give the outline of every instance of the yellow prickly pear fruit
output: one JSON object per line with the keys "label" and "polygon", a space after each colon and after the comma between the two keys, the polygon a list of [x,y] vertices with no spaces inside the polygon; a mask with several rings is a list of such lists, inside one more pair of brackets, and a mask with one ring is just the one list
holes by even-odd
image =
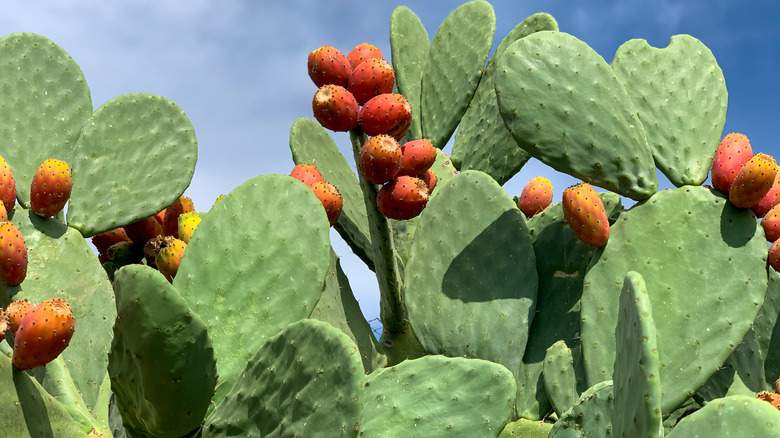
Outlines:
{"label": "yellow prickly pear fruit", "polygon": [[201,218],[197,212],[191,212],[182,214],[178,218],[178,238],[189,245],[190,240],[195,229],[200,222]]}

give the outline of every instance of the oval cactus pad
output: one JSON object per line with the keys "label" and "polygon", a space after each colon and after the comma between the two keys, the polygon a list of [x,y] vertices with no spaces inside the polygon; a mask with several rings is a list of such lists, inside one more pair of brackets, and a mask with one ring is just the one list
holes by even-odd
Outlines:
{"label": "oval cactus pad", "polygon": [[499,61],[496,80],[496,90],[500,112],[507,127],[520,147],[549,166],[590,183],[636,200],[646,199],[658,190],[655,166],[642,124],[636,116],[636,111],[621,82],[603,58],[585,43],[564,32],[541,31],[520,39],[509,46]]}
{"label": "oval cactus pad", "polygon": [[734,208],[721,193],[701,187],[686,187],[659,192],[650,199],[624,212],[612,227],[609,242],[595,259],[585,277],[581,311],[582,346],[588,380],[590,384],[611,378],[615,359],[615,330],[618,319],[619,297],[626,273],[634,270],[644,278],[656,325],[663,412],[669,414],[710,378],[743,339],[763,302],[767,286],[766,260],[768,251],[764,235],[750,210]]}

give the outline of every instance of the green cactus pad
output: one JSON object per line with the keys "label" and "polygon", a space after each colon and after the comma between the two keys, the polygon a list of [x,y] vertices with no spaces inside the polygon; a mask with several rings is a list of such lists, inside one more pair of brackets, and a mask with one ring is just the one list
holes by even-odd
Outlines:
{"label": "green cactus pad", "polygon": [[320,297],[330,260],[329,225],[322,205],[309,188],[293,178],[285,175],[261,175],[246,181],[217,203],[203,218],[186,249],[174,283],[193,311],[203,319],[214,343],[215,354],[218,359],[219,382],[214,400],[218,405],[253,355],[265,341],[291,323],[309,316]]}
{"label": "green cactus pad", "polygon": [[15,33],[0,39],[0,124],[0,143],[2,147],[1,154],[10,165],[16,182],[17,198],[22,205],[29,207],[29,194],[32,178],[38,167],[48,158],[56,158],[70,162],[75,156],[73,149],[84,123],[92,113],[92,100],[83,73],[67,52],[45,37],[29,33]]}
{"label": "green cactus pad", "polygon": [[505,126],[498,109],[495,87],[495,79],[498,60],[506,49],[512,42],[536,32],[544,30],[558,31],[558,24],[550,14],[539,13],[531,16],[515,27],[502,41],[489,61],[474,96],[459,125],[452,151],[452,159],[458,169],[463,170],[474,169],[486,172],[502,185],[518,172],[531,157],[527,152],[518,146]]}
{"label": "green cactus pad", "polygon": [[780,325],[778,322],[780,315],[780,273],[770,266],[767,266],[769,279],[768,286],[764,302],[754,323],[753,328],[755,332],[762,358],[764,362],[764,374],[766,379],[771,383],[776,382],[780,377]]}
{"label": "green cactus pad", "polygon": [[292,324],[268,340],[251,359],[223,403],[217,407],[207,420],[203,428],[203,437],[226,436],[299,437],[314,436],[356,436],[362,410],[364,370],[356,346],[346,334],[324,322],[311,319],[306,319]]}
{"label": "green cactus pad", "polygon": [[498,438],[547,438],[553,424],[535,420],[531,420],[520,418],[519,420],[508,424],[501,433]]}
{"label": "green cactus pad", "polygon": [[367,377],[365,384],[363,417],[360,426],[360,437],[410,437],[433,438],[442,436],[475,437],[497,437],[511,416],[516,389],[513,376],[505,367],[488,361],[455,357],[427,356],[418,359],[408,360],[395,366],[377,371]]}
{"label": "green cactus pad", "polygon": [[619,300],[619,315],[615,334],[617,349],[613,375],[614,407],[612,422],[614,436],[637,438],[656,438],[663,435],[661,408],[661,383],[659,379],[659,369],[660,363],[652,308],[645,282],[641,275],[632,271],[625,276]]}
{"label": "green cactus pad", "polygon": [[615,329],[618,317],[618,298],[626,271],[637,271],[644,278],[649,292],[656,324],[660,366],[660,379],[663,384],[663,412],[668,415],[707,381],[745,336],[763,301],[767,285],[766,263],[767,253],[766,240],[751,210],[735,208],[721,193],[702,187],[688,186],[663,192],[623,213],[612,227],[609,242],[600,252],[585,277],[581,312],[582,342],[588,381],[592,383],[611,378],[615,351]]}
{"label": "green cactus pad", "polygon": [[546,354],[543,364],[544,388],[555,411],[559,418],[579,400],[579,392],[577,389],[577,380],[573,360],[572,352],[564,341],[558,341],[548,348]]}
{"label": "green cactus pad", "polygon": [[75,332],[68,346],[61,355],[72,375],[76,386],[88,408],[93,410],[98,397],[99,387],[107,374],[106,365],[112,337],[111,330],[116,314],[111,286],[100,263],[83,238],[77,231],[64,225],[55,219],[42,219],[31,212],[17,207],[8,218],[20,229],[28,248],[28,270],[26,278],[20,286],[9,287],[0,282],[0,295],[3,307],[7,305],[6,300],[28,299],[35,304],[53,297],[61,298],[69,304],[72,309],[76,323]]}
{"label": "green cactus pad", "polygon": [[737,348],[717,371],[696,393],[697,402],[705,403],[714,399],[734,395],[746,395],[751,396],[763,391],[775,391],[774,385],[769,385],[765,378],[763,357],[753,328],[751,328]]}
{"label": "green cactus pad", "polygon": [[429,139],[435,147],[444,148],[467,108],[476,90],[486,63],[495,31],[496,19],[492,6],[485,1],[476,0],[462,5],[449,14],[437,31],[431,44],[428,58],[425,64],[421,89],[421,120],[423,137]]}
{"label": "green cactus pad", "polygon": [[210,405],[216,382],[216,360],[211,340],[200,317],[193,313],[176,290],[161,273],[147,266],[129,265],[116,272],[114,285],[118,318],[114,326],[114,338],[108,366],[112,389],[126,429],[136,436],[163,437],[180,437],[199,427]]}
{"label": "green cactus pad", "polygon": [[739,396],[733,396],[715,400],[696,412],[682,419],[672,431],[665,436],[669,438],[710,437],[721,436],[747,437],[754,438],[776,438],[780,429],[780,412],[768,402],[753,397]]}
{"label": "green cactus pad", "polygon": [[340,216],[334,227],[348,244],[356,255],[372,270],[374,269],[372,257],[373,251],[369,234],[369,227],[363,195],[356,176],[346,159],[340,152],[335,142],[320,124],[310,119],[300,118],[293,123],[290,134],[290,147],[295,164],[312,164],[316,166],[325,180],[336,186],[343,198],[343,208]]}
{"label": "green cactus pad", "polygon": [[350,287],[349,281],[342,269],[338,256],[331,249],[330,264],[323,291],[320,299],[314,308],[310,317],[326,322],[348,335],[358,347],[365,372],[371,372],[376,368],[384,366],[386,362],[386,357],[379,352],[380,348],[370,326],[366,320]]}
{"label": "green cactus pad", "polygon": [[395,72],[396,86],[400,94],[404,95],[412,107],[412,122],[409,129],[409,136],[413,139],[422,139],[422,129],[420,123],[420,110],[421,86],[425,64],[429,55],[430,41],[427,31],[417,15],[405,6],[398,6],[392,14],[390,24],[390,43],[393,67]]}
{"label": "green cactus pad", "polygon": [[643,127],[623,85],[603,58],[585,43],[564,32],[542,31],[534,33],[511,44],[500,59],[496,79],[496,90],[500,112],[505,123],[518,145],[539,160],[559,171],[636,200],[646,199],[657,191],[656,169]]}
{"label": "green cactus pad", "polygon": [[612,432],[612,427],[611,423],[614,406],[613,386],[611,381],[604,381],[593,386],[581,395],[579,401],[556,422],[549,433],[549,438],[574,438],[611,436]]}
{"label": "green cactus pad", "polygon": [[[580,317],[579,313],[584,277],[595,249],[580,240],[565,220],[561,203],[557,203],[530,218],[527,222],[537,259],[537,271],[539,275],[539,286],[535,317],[530,329],[529,337],[518,379],[519,392],[516,404],[519,417],[541,420],[550,410],[551,406],[541,380],[543,362],[547,349],[557,341],[562,339],[572,350],[579,393],[587,389],[580,347]],[[623,210],[619,196],[610,192],[604,192],[599,195],[612,224]]]}
{"label": "green cactus pad", "polygon": [[635,106],[646,132],[648,144],[652,150],[656,165],[675,186],[702,184],[706,179],[725,123],[728,94],[723,73],[710,50],[700,41],[688,35],[676,35],[671,38],[669,46],[661,49],[651,47],[645,40],[633,39],[619,47],[612,62],[612,68],[625,87]]}
{"label": "green cactus pad", "polygon": [[173,203],[190,184],[197,159],[197,142],[194,129],[184,112],[171,100],[148,94],[127,94],[110,100],[97,109],[85,125],[70,162],[73,176],[73,188],[67,214],[68,224],[88,237],[155,214]]}
{"label": "green cactus pad", "polygon": [[411,326],[428,353],[491,360],[502,364],[514,373],[518,371],[528,337],[528,327],[533,316],[538,280],[535,257],[523,215],[503,189],[487,174],[477,171],[465,171],[435,190],[441,190],[428,204],[419,219],[404,279],[406,302]]}
{"label": "green cactus pad", "polygon": [[91,432],[98,433],[106,433],[101,430],[93,431],[90,426],[76,422],[69,414],[68,410],[45,390],[37,381],[25,372],[17,370],[12,366],[11,359],[4,352],[0,357],[0,428],[3,437],[45,437],[82,438]]}

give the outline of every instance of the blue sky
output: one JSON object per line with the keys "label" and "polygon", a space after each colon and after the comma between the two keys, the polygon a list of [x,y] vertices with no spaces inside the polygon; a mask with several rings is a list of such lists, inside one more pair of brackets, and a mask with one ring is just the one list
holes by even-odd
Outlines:
{"label": "blue sky", "polygon": [[[215,198],[259,174],[288,173],[293,165],[288,146],[289,130],[296,117],[311,117],[311,100],[316,89],[306,74],[306,54],[325,43],[346,52],[363,41],[379,46],[389,59],[389,18],[397,5],[406,5],[420,17],[432,39],[441,21],[463,1],[373,1],[145,0],[123,1],[76,0],[68,1],[5,1],[0,19],[1,35],[30,31],[47,37],[68,51],[82,69],[90,87],[95,108],[121,93],[146,92],[168,97],[184,109],[194,125],[199,143],[199,159],[193,181],[187,192],[199,210],[208,210]],[[548,12],[557,19],[560,29],[586,42],[610,62],[617,48],[628,39],[643,38],[656,47],[665,47],[673,34],[692,34],[711,49],[723,71],[730,94],[725,132],[741,132],[749,137],[754,151],[780,156],[780,6],[776,1],[727,0],[659,1],[642,0],[586,1],[576,0],[492,1],[498,21],[494,46],[518,23],[535,12]],[[378,294],[376,281],[333,232],[334,243],[367,319],[378,318]],[[533,161],[504,186],[510,195],[518,195],[526,182],[539,174],[553,180],[556,203],[563,189],[576,181]],[[347,133],[333,133],[333,137],[352,162]]]}

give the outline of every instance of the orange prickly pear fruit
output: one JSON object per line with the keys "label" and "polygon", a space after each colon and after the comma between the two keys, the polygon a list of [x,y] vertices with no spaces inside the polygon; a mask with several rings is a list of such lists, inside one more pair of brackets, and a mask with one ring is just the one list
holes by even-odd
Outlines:
{"label": "orange prickly pear fruit", "polygon": [[363,62],[372,58],[383,58],[382,51],[377,47],[368,43],[361,43],[350,51],[346,56],[353,70]]}
{"label": "orange prickly pear fruit", "polygon": [[563,193],[562,205],[565,219],[580,240],[594,247],[600,247],[606,245],[609,238],[610,227],[605,209],[601,200],[590,184],[586,183],[580,183],[566,189]]}
{"label": "orange prickly pear fruit", "polygon": [[352,71],[352,67],[346,56],[341,51],[331,46],[327,45],[318,48],[309,53],[307,67],[309,76],[317,87],[321,87],[329,84],[347,87]]}
{"label": "orange prickly pear fruit", "polygon": [[428,189],[429,194],[433,192],[438,180],[433,170],[429,168],[423,175],[421,179],[424,181]]}
{"label": "orange prickly pear fruit", "polygon": [[336,85],[323,85],[315,94],[312,103],[313,114],[317,121],[324,127],[336,132],[341,132],[348,131],[358,126],[359,108],[358,103],[353,95],[346,88]]}
{"label": "orange prickly pear fruit", "polygon": [[399,176],[404,175],[419,177],[423,175],[435,162],[437,155],[437,150],[428,139],[410,140],[401,146],[402,156],[402,160],[401,167],[398,173]]}
{"label": "orange prickly pear fruit", "polygon": [[0,310],[0,341],[4,340],[5,336],[6,333],[9,328],[9,322],[7,318],[6,314],[1,308]]}
{"label": "orange prickly pear fruit", "polygon": [[412,118],[412,108],[405,97],[400,94],[383,93],[373,98],[364,104],[359,113],[359,124],[362,130],[369,136],[376,136],[382,134],[390,135],[398,141],[402,139],[407,132],[411,124]]}
{"label": "orange prickly pear fruit", "polygon": [[91,238],[92,243],[98,251],[100,253],[106,253],[110,246],[123,241],[131,241],[124,229],[120,227],[96,235]]}
{"label": "orange prickly pear fruit", "polygon": [[387,93],[392,93],[395,82],[395,74],[393,68],[388,62],[381,58],[371,58],[360,63],[353,71],[350,77],[347,88],[353,95],[359,104],[363,105],[372,98],[379,95]]}
{"label": "orange prickly pear fruit", "polygon": [[178,270],[180,263],[185,251],[187,244],[179,239],[167,236],[163,240],[155,254],[155,261],[157,268],[166,278],[171,283]]}
{"label": "orange prickly pear fruit", "polygon": [[181,214],[195,211],[194,210],[194,205],[192,199],[186,196],[180,196],[173,204],[166,209],[165,216],[163,222],[163,231],[166,236],[178,237],[178,219]]}
{"label": "orange prickly pear fruit", "polygon": [[4,206],[6,211],[9,212],[15,207],[16,197],[15,181],[9,165],[1,155],[0,158],[0,201]]}
{"label": "orange prickly pear fruit", "polygon": [[730,133],[723,138],[716,151],[712,166],[711,177],[713,188],[727,195],[734,180],[742,165],[748,161],[753,155],[749,140],[743,134],[735,133]]}
{"label": "orange prickly pear fruit", "polygon": [[551,182],[546,178],[540,176],[532,179],[524,187],[518,200],[518,207],[529,218],[543,211],[551,204],[553,196],[553,187]]}
{"label": "orange prickly pear fruit", "polygon": [[774,180],[772,187],[766,195],[755,205],[751,208],[758,218],[764,217],[772,208],[780,202],[780,173],[779,171]]}
{"label": "orange prickly pear fruit", "polygon": [[15,335],[14,342],[12,362],[15,367],[21,370],[25,370],[44,365],[55,359],[68,345],[75,330],[75,320],[70,306],[64,301],[58,298],[52,298],[39,304],[27,312],[22,319]]}
{"label": "orange prickly pear fruit", "polygon": [[775,178],[777,174],[777,166],[773,157],[762,153],[758,153],[748,160],[740,169],[735,178],[729,191],[729,199],[736,207],[743,208],[751,208],[763,199],[773,186]]}
{"label": "orange prickly pear fruit", "polygon": [[305,184],[310,188],[315,182],[325,181],[322,175],[315,165],[311,164],[297,164],[293,169],[290,174],[291,177],[297,179]]}
{"label": "orange prickly pear fruit", "polygon": [[774,242],[780,238],[780,203],[768,211],[761,220],[761,224],[768,242]]}
{"label": "orange prickly pear fruit", "polygon": [[775,270],[780,272],[780,239],[776,239],[770,247],[768,257],[770,266]]}
{"label": "orange prickly pear fruit", "polygon": [[0,279],[6,284],[10,286],[16,286],[22,283],[26,276],[28,263],[28,259],[27,248],[23,236],[17,227],[11,222],[0,223]]}
{"label": "orange prickly pear fruit", "polygon": [[0,223],[9,221],[8,220],[8,218],[7,211],[3,203],[1,201],[0,203]]}
{"label": "orange prickly pear fruit", "polygon": [[72,181],[70,168],[66,162],[55,159],[48,159],[40,165],[32,179],[30,197],[31,210],[36,214],[42,217],[51,217],[62,211],[70,196],[72,188]]}
{"label": "orange prickly pear fruit", "polygon": [[780,410],[780,394],[764,391],[757,394],[757,398],[768,402],[772,404],[776,409]]}
{"label": "orange prickly pear fruit", "polygon": [[197,227],[201,220],[201,218],[197,212],[188,212],[190,213],[185,213],[179,216],[178,231],[178,238],[184,242],[188,244],[196,227]]}
{"label": "orange prickly pear fruit", "polygon": [[373,184],[383,184],[389,181],[397,175],[401,167],[402,161],[402,150],[398,143],[393,137],[386,135],[378,135],[369,139],[362,147],[359,154],[357,166],[359,171],[367,181]]}
{"label": "orange prickly pear fruit", "polygon": [[16,333],[23,317],[27,312],[35,306],[27,299],[23,299],[21,300],[16,300],[10,303],[5,310],[5,313],[9,322],[9,327],[12,333]]}
{"label": "orange prickly pear fruit", "polygon": [[150,240],[157,236],[164,235],[162,225],[155,216],[151,216],[139,220],[124,227],[125,232],[131,241],[142,247]]}
{"label": "orange prickly pear fruit", "polygon": [[407,220],[417,216],[422,212],[427,204],[429,197],[428,185],[421,179],[416,177],[406,176],[399,176],[384,185],[377,194],[377,210],[388,218],[399,220]]}
{"label": "orange prickly pear fruit", "polygon": [[335,224],[339,217],[343,208],[343,200],[342,196],[334,185],[326,181],[322,181],[314,184],[311,188],[315,195],[321,202],[326,212],[329,222],[331,226]]}

